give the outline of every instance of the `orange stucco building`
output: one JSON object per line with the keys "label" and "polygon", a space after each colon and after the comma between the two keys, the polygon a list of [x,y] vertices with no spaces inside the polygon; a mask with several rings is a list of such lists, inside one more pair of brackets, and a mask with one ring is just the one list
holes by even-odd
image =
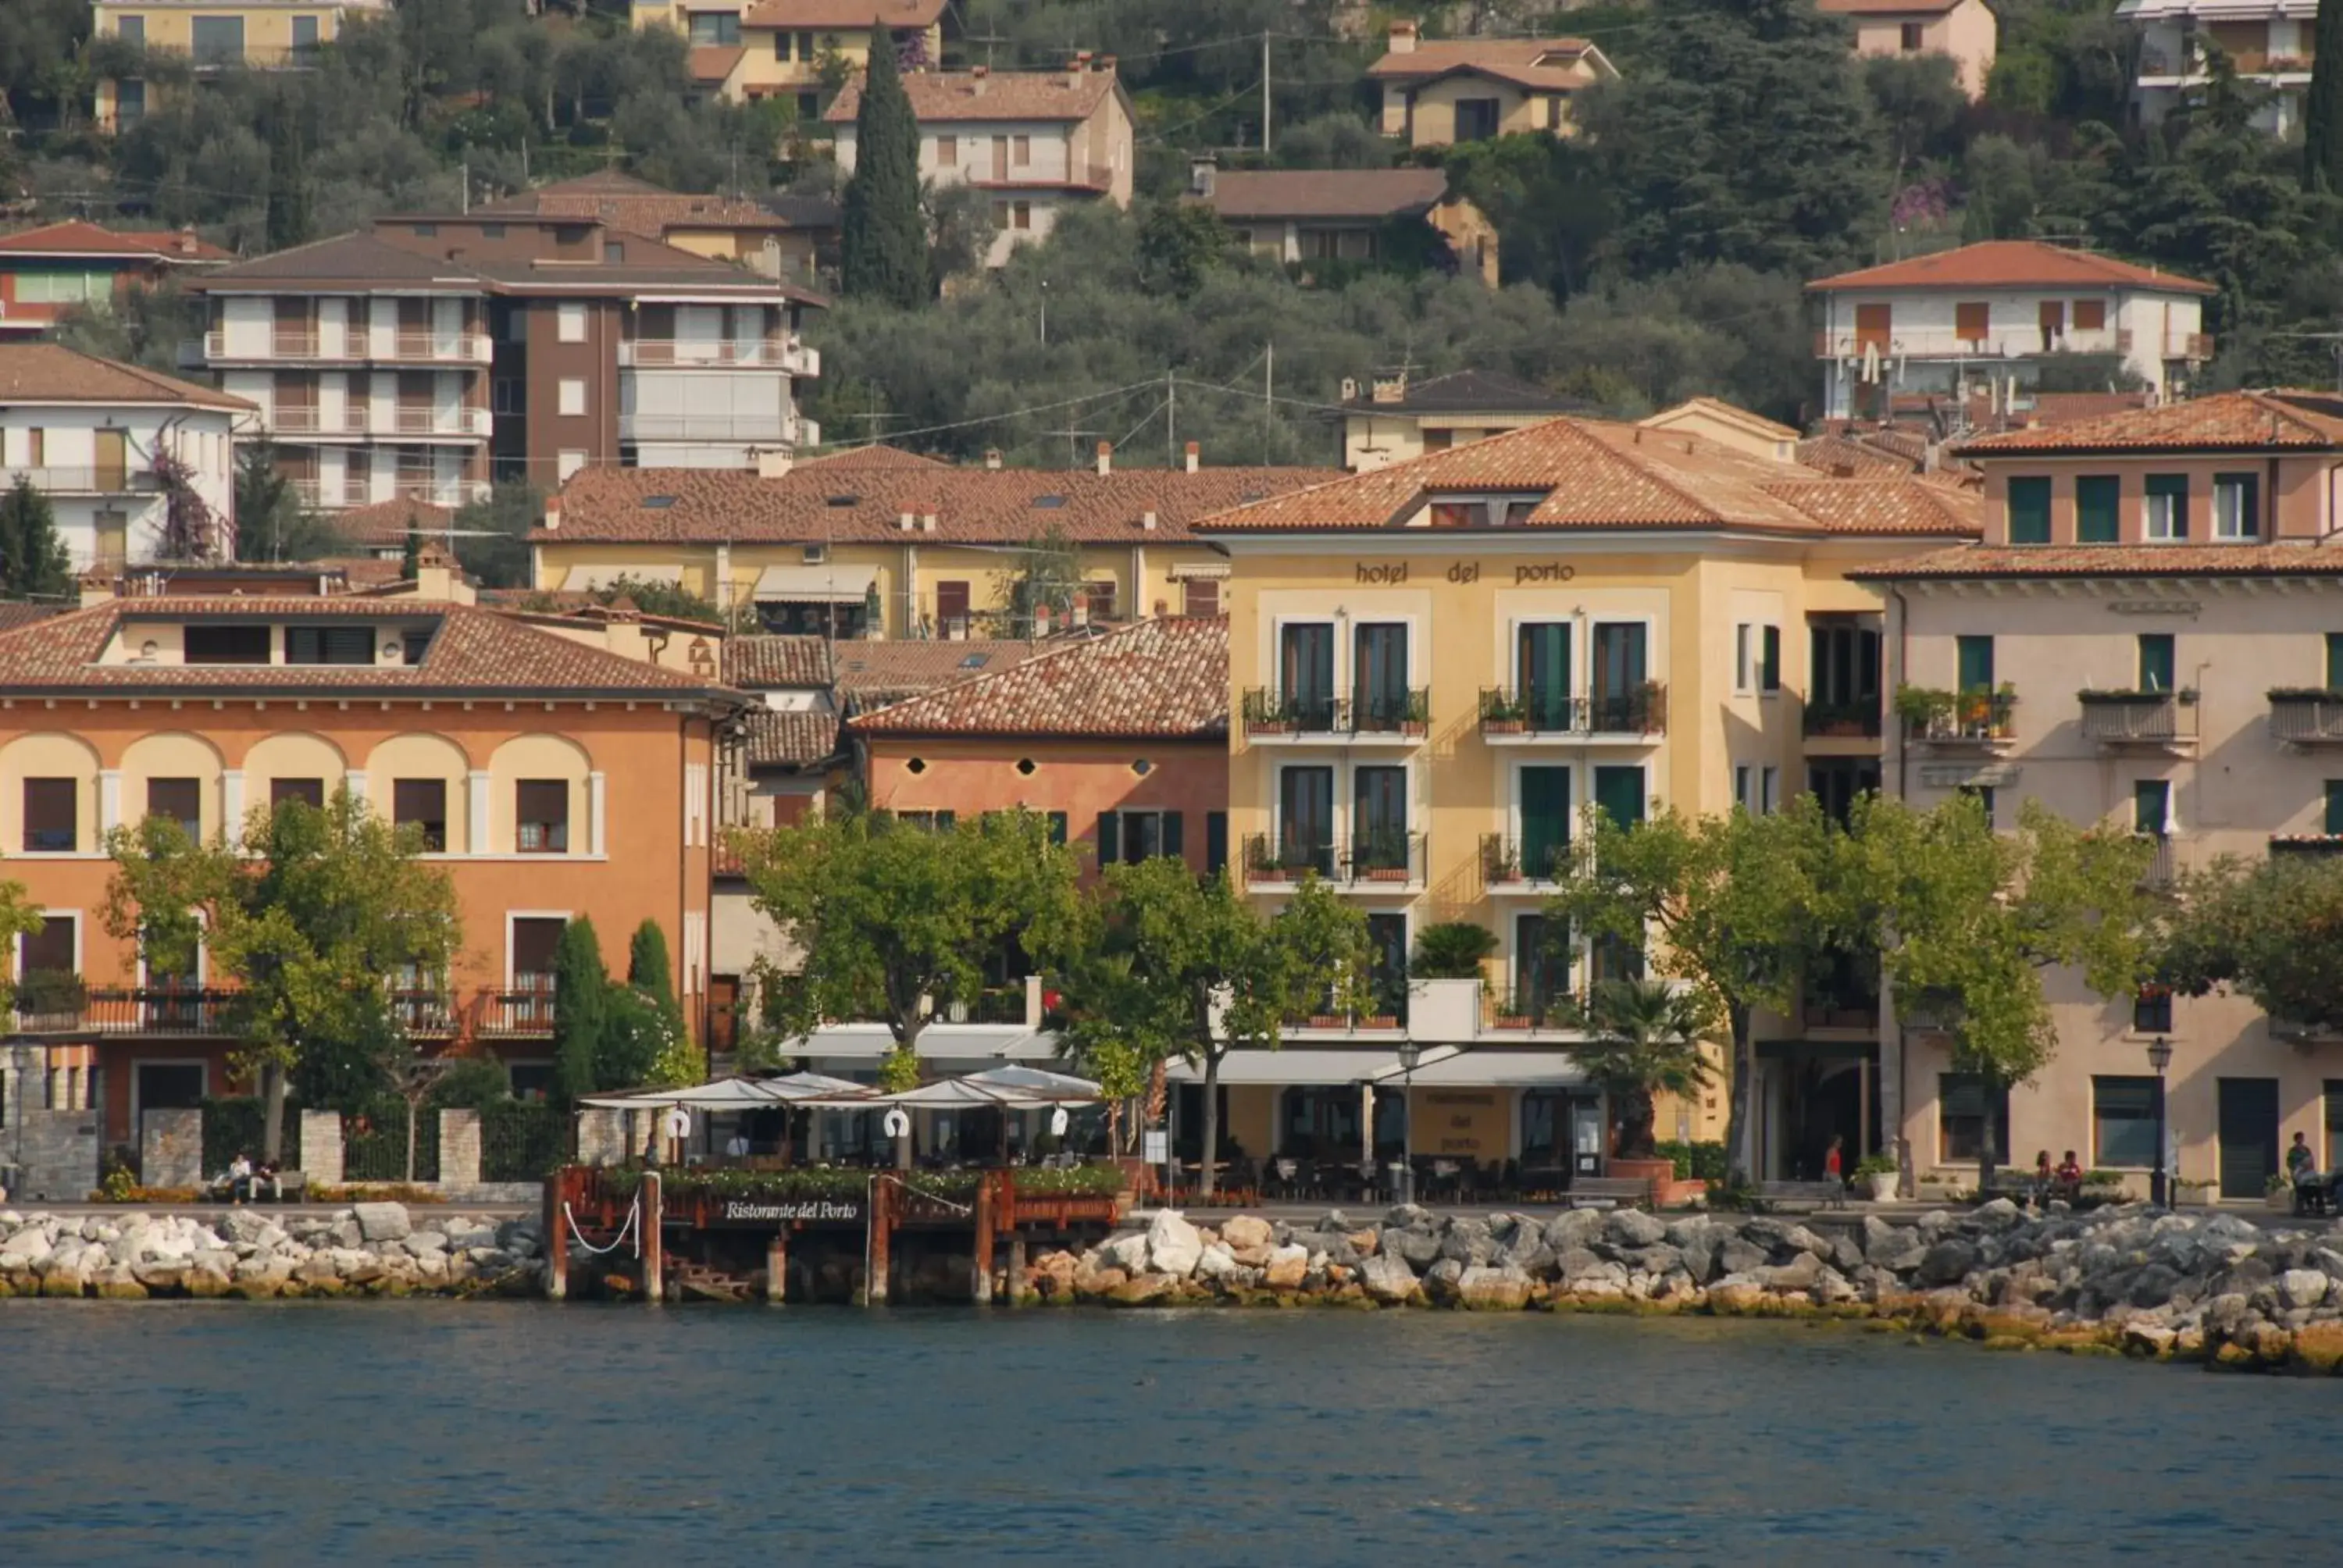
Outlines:
{"label": "orange stucco building", "polygon": [[[629,617],[517,617],[480,606],[450,569],[427,564],[420,581],[380,594],[111,597],[0,635],[0,875],[23,884],[47,923],[10,955],[20,985],[15,1033],[45,1040],[75,1071],[66,1096],[103,1109],[106,1142],[135,1141],[143,1107],[186,1104],[228,1088],[235,1041],[223,1031],[226,978],[149,976],[135,945],[106,931],[106,832],[157,813],[176,817],[208,838],[235,833],[254,809],[292,798],[321,802],[344,787],[397,821],[417,824],[458,895],[463,942],[446,976],[388,976],[409,1030],[428,1047],[490,1050],[508,1059],[524,1092],[550,1067],[552,946],[568,920],[591,918],[614,970],[623,969],[629,935],[647,918],[667,932],[678,993],[696,1033],[706,1013],[710,871],[718,750],[741,700],[716,681],[715,647]],[[76,989],[41,974],[79,976]]]}

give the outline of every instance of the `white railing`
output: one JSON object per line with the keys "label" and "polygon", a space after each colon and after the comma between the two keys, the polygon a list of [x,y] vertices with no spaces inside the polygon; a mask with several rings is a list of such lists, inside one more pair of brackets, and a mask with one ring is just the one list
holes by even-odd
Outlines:
{"label": "white railing", "polygon": [[[344,333],[337,346],[315,329],[272,328],[264,333],[256,329],[231,347],[229,332],[217,329],[207,332],[202,341],[202,355],[209,361],[264,361],[291,363],[414,362],[484,367],[493,360],[493,341],[484,334],[465,334],[445,338],[436,334],[403,332],[385,335],[378,347],[373,334],[363,327]],[[194,347],[192,340],[182,348],[181,359],[186,364]]]}
{"label": "white railing", "polygon": [[635,414],[620,416],[618,433],[621,441],[714,442],[718,441],[795,443],[799,423],[786,416]]}
{"label": "white railing", "polygon": [[805,355],[815,354],[796,339],[718,340],[628,339],[618,345],[618,362],[622,367],[641,368],[740,367],[793,369],[808,375],[816,372],[799,370]]}
{"label": "white railing", "polygon": [[2069,330],[2046,339],[2038,327],[2015,324],[1991,330],[1982,338],[1967,337],[1954,330],[1894,331],[1883,340],[1871,334],[1848,331],[1816,334],[1816,354],[1823,358],[1861,359],[1875,342],[1883,359],[1909,356],[1929,358],[2012,358],[2037,357],[2046,353],[2107,354],[2130,352],[2131,333],[2115,327],[2088,331]]}

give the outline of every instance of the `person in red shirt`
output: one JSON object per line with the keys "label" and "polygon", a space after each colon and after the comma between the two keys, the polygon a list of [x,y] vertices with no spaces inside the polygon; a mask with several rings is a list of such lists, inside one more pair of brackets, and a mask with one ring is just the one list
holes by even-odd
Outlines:
{"label": "person in red shirt", "polygon": [[1843,1163],[1844,1135],[1834,1135],[1825,1155],[1824,1169],[1825,1178],[1835,1181],[1844,1181]]}

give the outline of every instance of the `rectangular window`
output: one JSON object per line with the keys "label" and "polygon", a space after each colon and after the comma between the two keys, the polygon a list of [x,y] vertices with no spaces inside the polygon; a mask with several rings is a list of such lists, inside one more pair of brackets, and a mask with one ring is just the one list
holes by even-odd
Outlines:
{"label": "rectangular window", "polygon": [[28,853],[69,853],[77,848],[78,783],[75,779],[29,778],[23,782],[23,849]]}
{"label": "rectangular window", "polygon": [[1518,779],[1521,826],[1519,849],[1521,872],[1530,879],[1554,879],[1564,869],[1570,838],[1572,809],[1571,769],[1564,766],[1525,766],[1520,769]]}
{"label": "rectangular window", "polygon": [[1961,635],[1956,638],[1957,689],[1963,692],[1993,689],[1995,674],[1994,638],[1989,635]]}
{"label": "rectangular window", "polygon": [[587,467],[588,454],[583,449],[562,449],[557,453],[557,476],[558,481],[565,482]]}
{"label": "rectangular window", "polygon": [[955,168],[958,164],[958,137],[953,135],[939,135],[936,139],[935,162],[940,168]]}
{"label": "rectangular window", "polygon": [[1045,820],[1050,844],[1061,848],[1069,842],[1070,819],[1068,812],[1052,810],[1045,813]]}
{"label": "rectangular window", "polygon": [[1024,167],[1030,165],[1031,157],[1031,137],[1028,135],[1016,135],[1011,137],[1011,157],[1012,166]]}
{"label": "rectangular window", "polygon": [[799,63],[814,64],[818,57],[815,33],[809,31],[800,31],[794,35],[796,45],[796,58]]}
{"label": "rectangular window", "polygon": [[146,816],[177,822],[190,840],[199,840],[201,836],[199,780],[190,778],[157,778],[147,780]]}
{"label": "rectangular window", "polygon": [[2343,779],[2330,779],[2324,782],[2323,831],[2329,836],[2343,836]]}
{"label": "rectangular window", "polygon": [[2144,691],[2170,691],[2175,689],[2175,672],[2176,654],[2174,635],[2167,633],[2151,633],[2137,636],[2137,689]]}
{"label": "rectangular window", "polygon": [[144,118],[146,109],[146,83],[139,78],[120,80],[116,86],[116,120],[125,124]]}
{"label": "rectangular window", "polygon": [[444,852],[447,847],[447,781],[435,779],[397,779],[393,781],[393,820],[396,825],[414,825],[419,829],[425,851]]}
{"label": "rectangular window", "polygon": [[1183,852],[1182,813],[1176,811],[1147,810],[1123,810],[1101,813],[1098,827],[1099,859],[1101,864],[1137,863],[1161,856],[1180,857]]}
{"label": "rectangular window", "polygon": [[563,918],[516,917],[510,920],[510,947],[508,955],[513,989],[527,992],[550,992],[554,988],[555,956],[567,921]]}
{"label": "rectangular window", "polygon": [[1602,765],[1594,769],[1594,790],[1596,807],[1618,828],[1634,828],[1645,820],[1646,806],[1644,769],[1639,766]]}
{"label": "rectangular window", "polygon": [[910,810],[895,813],[895,820],[901,825],[927,832],[952,832],[956,826],[956,812],[950,810]]}
{"label": "rectangular window", "polygon": [[1925,47],[1925,25],[1917,23],[1902,23],[1900,26],[1899,41],[1901,51],[1905,53],[1918,53]]}
{"label": "rectangular window", "polygon": [[306,59],[315,55],[319,43],[319,19],[315,16],[297,16],[291,19],[291,41],[296,55]]}
{"label": "rectangular window", "polygon": [[1274,864],[1287,869],[1313,869],[1322,876],[1331,876],[1333,854],[1333,769],[1321,765],[1281,769],[1279,781],[1279,830]]}
{"label": "rectangular window", "polygon": [[243,59],[245,45],[244,20],[241,16],[213,16],[198,15],[191,18],[191,42],[195,62],[200,65],[216,65],[236,63]]}
{"label": "rectangular window", "polygon": [[1206,838],[1204,870],[1209,875],[1217,875],[1225,869],[1228,859],[1228,813],[1224,810],[1210,810],[1205,815]]}
{"label": "rectangular window", "polygon": [[2144,536],[2150,541],[2165,542],[2183,540],[2187,537],[2188,480],[2187,475],[2150,474],[2145,479]]}
{"label": "rectangular window", "polygon": [[2155,1164],[2158,1080],[2151,1076],[2094,1076],[2092,1080],[2093,1109],[2093,1166],[2110,1168],[2152,1168]]}
{"label": "rectangular window", "polygon": [[1220,582],[1212,578],[1187,578],[1182,581],[1182,615],[1192,618],[1217,618],[1221,612]]}
{"label": "rectangular window", "polygon": [[2077,333],[2103,331],[2107,324],[2107,302],[2102,298],[2077,299],[2073,304],[2073,327]]}
{"label": "rectangular window", "polygon": [[2170,826],[2170,781],[2159,779],[2136,781],[2134,788],[2135,808],[2135,832],[2161,838],[2168,832]]}
{"label": "rectangular window", "polygon": [[1734,685],[1736,692],[1745,693],[1755,689],[1755,626],[1751,623],[1737,623],[1735,628],[1735,668]]}
{"label": "rectangular window", "polygon": [[1410,691],[1409,628],[1406,623],[1360,622],[1353,628],[1353,724],[1362,730],[1386,731],[1403,729],[1409,719]]}
{"label": "rectangular window", "polygon": [[27,932],[19,937],[19,980],[43,973],[70,974],[78,970],[77,940],[78,915],[75,913],[51,913],[45,917],[43,928],[38,933]]}
{"label": "rectangular window", "polygon": [[1762,768],[1760,775],[1760,814],[1772,814],[1778,809],[1778,767],[1769,765]]}
{"label": "rectangular window", "polygon": [[492,411],[497,416],[517,416],[525,414],[527,407],[525,380],[518,377],[502,377],[492,381]]}
{"label": "rectangular window", "polygon": [[965,636],[968,632],[971,594],[970,584],[964,580],[946,580],[938,582],[936,591],[936,618],[939,629],[946,634]]}
{"label": "rectangular window", "polygon": [[1732,798],[1735,804],[1745,809],[1755,811],[1755,801],[1752,794],[1753,769],[1748,765],[1735,765],[1733,769],[1733,782]]}
{"label": "rectangular window", "polygon": [[523,780],[516,784],[516,848],[522,853],[567,853],[568,849],[569,787],[566,780]]}
{"label": "rectangular window", "polygon": [[189,625],[184,628],[183,660],[189,665],[268,665],[272,660],[271,627],[264,625]]}
{"label": "rectangular window", "polygon": [[1989,1135],[1996,1156],[2006,1161],[2008,1155],[2008,1100],[2006,1088],[1989,1089],[1980,1079],[1968,1074],[1945,1073],[1939,1075],[1939,1124],[1940,1158],[1948,1161],[1974,1161],[1982,1157]]}
{"label": "rectangular window", "polygon": [[1646,690],[1648,628],[1642,622],[1597,622],[1591,628],[1592,665],[1590,728],[1603,733],[1636,733],[1652,731],[1659,716],[1654,710],[1654,693]]}
{"label": "rectangular window", "polygon": [[294,626],[286,628],[286,664],[292,665],[368,666],[374,662],[374,629],[364,625],[327,627]]}
{"label": "rectangular window", "polygon": [[587,337],[587,306],[582,302],[561,302],[557,305],[557,341],[567,344],[585,343]]}
{"label": "rectangular window", "polygon": [[2246,540],[2259,536],[2258,476],[2249,473],[2216,474],[2213,482],[2213,536],[2216,539]]}
{"label": "rectangular window", "polygon": [[126,45],[134,46],[143,46],[145,43],[146,20],[143,16],[126,15],[118,19],[116,35]]}
{"label": "rectangular window", "polygon": [[2051,480],[2046,477],[2021,477],[2007,480],[2007,524],[2009,542],[2014,545],[2038,545],[2051,542]]}
{"label": "rectangular window", "polygon": [[1032,209],[1030,201],[1020,200],[1011,204],[1011,228],[1018,230],[1030,230],[1032,226]]}
{"label": "rectangular window", "polygon": [[2173,1028],[2173,995],[2169,988],[2158,985],[2145,985],[2135,996],[2133,1006],[2132,1030],[2140,1033],[2170,1033]]}
{"label": "rectangular window", "polygon": [[567,417],[581,417],[587,413],[587,387],[584,378],[561,378],[558,384],[558,414]]}
{"label": "rectangular window", "polygon": [[2328,691],[2343,690],[2343,633],[2329,633],[2325,635],[2325,683]]}
{"label": "rectangular window", "polygon": [[1782,635],[1779,626],[1766,625],[1761,628],[1761,650],[1758,671],[1759,689],[1764,694],[1778,693],[1782,685],[1781,664]]}
{"label": "rectangular window", "polygon": [[1990,306],[1984,302],[1962,302],[1956,304],[1956,336],[1961,342],[1968,344],[1983,343],[1989,336],[1990,319]]}
{"label": "rectangular window", "polygon": [[729,46],[739,44],[739,14],[736,12],[693,12],[689,18],[689,40],[694,46]]}
{"label": "rectangular window", "polygon": [[2088,476],[2077,477],[2075,483],[2076,536],[2077,544],[2117,543],[2120,536],[2121,477],[2115,476]]}
{"label": "rectangular window", "polygon": [[324,780],[317,778],[280,778],[271,779],[269,796],[272,810],[288,803],[297,802],[317,809],[323,809],[325,799]]}

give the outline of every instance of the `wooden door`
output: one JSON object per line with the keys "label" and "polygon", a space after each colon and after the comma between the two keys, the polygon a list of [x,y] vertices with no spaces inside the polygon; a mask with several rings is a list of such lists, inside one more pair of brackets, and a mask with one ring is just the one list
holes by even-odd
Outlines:
{"label": "wooden door", "polygon": [[1892,327],[1892,307],[1886,303],[1857,304],[1855,307],[1855,347],[1857,353],[1875,346],[1883,353],[1888,349]]}
{"label": "wooden door", "polygon": [[2045,299],[2038,304],[2038,319],[2043,350],[2048,351],[2055,347],[2066,333],[2066,307],[2064,300]]}
{"label": "wooden door", "polygon": [[992,141],[992,179],[996,182],[1005,182],[1009,176],[1009,139],[1005,136],[993,136]]}
{"label": "wooden door", "polygon": [[737,1020],[739,988],[739,977],[729,975],[710,975],[709,979],[707,1047],[710,1053],[730,1053],[737,1048]]}
{"label": "wooden door", "polygon": [[121,493],[127,488],[128,454],[126,431],[119,429],[100,429],[95,432],[95,461],[96,489],[108,494]]}

